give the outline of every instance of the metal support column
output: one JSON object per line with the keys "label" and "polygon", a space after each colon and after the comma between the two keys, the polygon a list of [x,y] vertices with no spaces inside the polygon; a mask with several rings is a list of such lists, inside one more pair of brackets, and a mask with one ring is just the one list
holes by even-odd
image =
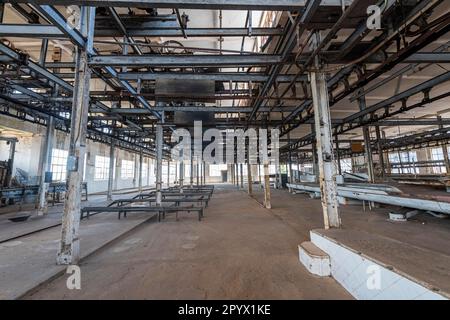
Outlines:
{"label": "metal support column", "polygon": [[5,7],[5,3],[0,3],[0,23],[3,23],[4,15]]}
{"label": "metal support column", "polygon": [[179,192],[183,192],[184,180],[185,175],[184,170],[184,161],[182,157],[181,160],[179,164],[179,187],[181,191]]}
{"label": "metal support column", "polygon": [[259,162],[258,165],[258,181],[260,186],[262,182],[261,177],[261,166]]}
{"label": "metal support column", "polygon": [[[157,206],[161,206],[162,194],[162,170],[163,142],[163,127],[161,123],[159,123],[156,127],[156,153],[157,157],[156,170],[156,204]],[[161,121],[163,122],[163,118]]]}
{"label": "metal support column", "polygon": [[194,154],[193,150],[191,150],[190,167],[190,187],[193,188],[193,184],[194,184],[193,180],[194,178],[194,172],[193,155]]}
{"label": "metal support column", "polygon": [[247,171],[248,187],[248,194],[251,195],[252,195],[252,173],[251,171],[252,167],[250,163],[248,161],[247,166]]}
{"label": "metal support column", "polygon": [[[389,157],[389,153],[387,152],[386,151],[386,156],[385,160],[386,166],[386,172],[389,176],[391,173],[391,166]],[[383,140],[387,139],[386,138],[386,135],[384,131],[381,131],[381,135]]]}
{"label": "metal support column", "polygon": [[[365,152],[366,164],[368,175],[368,179],[369,183],[373,183],[374,181],[374,170],[372,152],[370,137],[369,126],[364,125],[362,129],[363,131],[364,146]],[[366,102],[365,97],[366,96],[362,95],[358,98],[359,106],[359,107],[361,111],[365,109],[366,107]]]}
{"label": "metal support column", "polygon": [[39,58],[39,63],[41,66],[45,66],[46,59],[48,48],[48,39],[46,38],[42,40],[41,48]]}
{"label": "metal support column", "polygon": [[203,163],[203,168],[202,166],[203,174],[203,178],[202,185],[206,185],[206,164],[204,160]]}
{"label": "metal support column", "polygon": [[385,178],[384,177],[386,172],[385,166],[384,155],[382,148],[381,135],[379,126],[376,126],[376,133],[377,145],[379,161],[381,172],[381,177]]}
{"label": "metal support column", "polygon": [[178,165],[176,161],[175,163],[175,167],[174,165],[175,169],[175,180],[174,178],[175,184],[178,180]]}
{"label": "metal support column", "polygon": [[170,160],[168,160],[167,163],[167,186],[169,189],[170,185]]}
{"label": "metal support column", "polygon": [[115,160],[115,140],[112,140],[110,146],[110,157],[108,179],[108,181],[107,200],[111,201],[112,199],[112,195],[114,179],[114,168]]}
{"label": "metal support column", "polygon": [[48,187],[50,181],[46,181],[46,176],[47,172],[50,172],[51,159],[51,155],[53,144],[54,132],[55,128],[54,123],[54,117],[50,116],[47,124],[45,141],[44,146],[41,151],[41,166],[42,164],[41,173],[39,191],[38,215],[43,215],[47,213],[48,209],[47,196]]}
{"label": "metal support column", "polygon": [[[312,159],[313,173],[315,176],[315,182],[317,183],[319,180],[319,171],[317,155],[317,145],[316,141],[317,137],[316,135],[316,139],[313,139],[312,146]],[[316,133],[315,124],[311,124],[311,131],[314,135]]]}
{"label": "metal support column", "polygon": [[[293,178],[292,163],[292,156],[291,151],[289,148],[288,159],[288,165],[289,181],[291,183],[293,182]],[[288,132],[288,143],[290,143],[290,135]]]}
{"label": "metal support column", "polygon": [[268,162],[264,162],[264,205],[267,209],[271,209],[271,202],[270,185],[269,166]]}
{"label": "metal support column", "polygon": [[338,134],[335,135],[336,151],[336,159],[338,171],[339,176],[340,175],[342,175],[341,161],[340,157],[339,142]]}
{"label": "metal support column", "polygon": [[243,188],[244,188],[243,172],[243,165],[241,162],[240,167],[240,187]]}
{"label": "metal support column", "polygon": [[282,184],[281,167],[281,163],[278,162],[276,166],[276,182],[277,180],[276,187],[277,189],[281,189],[282,188]]}
{"label": "metal support column", "polygon": [[62,219],[62,226],[61,239],[57,255],[57,264],[76,264],[79,260],[79,238],[78,233],[80,220],[81,186],[83,174],[87,126],[89,103],[89,94],[91,71],[88,65],[88,53],[92,48],[92,42],[94,33],[95,15],[95,7],[82,7],[80,20],[81,24],[81,32],[87,39],[87,44],[85,48],[78,46],[76,48],[76,75],[74,85],[73,102],[71,118],[70,143],[67,168],[68,172],[67,188]]}
{"label": "metal support column", "polygon": [[232,168],[233,168],[232,165],[228,165],[228,170],[229,174],[228,175],[230,180],[231,178],[231,182],[234,186],[234,176]]}
{"label": "metal support column", "polygon": [[196,185],[199,186],[199,177],[200,179],[199,173],[200,175],[199,166],[199,162],[197,159],[196,164]]}
{"label": "metal support column", "polygon": [[[333,140],[331,126],[331,119],[329,106],[327,82],[325,72],[310,72],[310,79],[314,113],[318,161],[320,173],[320,178],[319,180],[321,192],[321,199],[323,211],[325,229],[332,227],[339,228],[341,225],[338,209],[336,174],[336,168],[333,151]],[[318,71],[320,68],[319,57],[315,57],[315,66]],[[314,44],[315,48],[320,41],[318,32],[316,35]]]}
{"label": "metal support column", "polygon": [[138,184],[138,188],[139,192],[142,192],[142,176],[143,158],[143,154],[142,149],[139,154],[139,171]]}
{"label": "metal support column", "polygon": [[[444,144],[442,144],[442,148],[444,160],[446,170],[446,174],[449,175],[450,175],[450,165],[448,151],[447,145],[444,141]],[[442,117],[438,115],[439,127],[441,130],[443,127],[442,121]]]}

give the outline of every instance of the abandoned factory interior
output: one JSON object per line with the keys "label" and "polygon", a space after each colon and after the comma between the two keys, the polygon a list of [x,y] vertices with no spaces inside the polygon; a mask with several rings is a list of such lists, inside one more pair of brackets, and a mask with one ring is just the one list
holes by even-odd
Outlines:
{"label": "abandoned factory interior", "polygon": [[[449,300],[450,289],[450,0],[5,0],[0,2],[0,300]],[[180,313],[203,312],[187,306]]]}

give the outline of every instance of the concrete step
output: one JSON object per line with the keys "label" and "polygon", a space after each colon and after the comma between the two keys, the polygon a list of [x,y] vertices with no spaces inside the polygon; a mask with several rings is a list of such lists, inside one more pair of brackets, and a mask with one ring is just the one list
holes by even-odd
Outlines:
{"label": "concrete step", "polygon": [[305,266],[310,273],[320,276],[331,276],[331,268],[330,259],[329,255],[322,250],[310,241],[305,241],[298,246],[299,250],[299,259],[301,263]]}
{"label": "concrete step", "polygon": [[330,256],[331,266],[331,276],[357,299],[372,300],[448,300],[450,296],[450,285],[448,281],[448,267],[450,263],[450,256],[379,235],[358,230],[346,229],[333,229],[325,230],[317,229],[310,232],[311,242]]}

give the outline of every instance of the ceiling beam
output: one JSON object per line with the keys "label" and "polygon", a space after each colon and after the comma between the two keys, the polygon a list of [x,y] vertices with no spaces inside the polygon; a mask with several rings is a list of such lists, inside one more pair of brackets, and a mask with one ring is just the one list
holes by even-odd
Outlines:
{"label": "ceiling beam", "polygon": [[89,64],[94,67],[113,66],[144,67],[156,67],[160,68],[173,67],[205,67],[226,66],[230,66],[234,67],[239,66],[261,66],[278,64],[282,62],[281,57],[276,55],[261,54],[243,55],[208,55],[144,55],[140,56],[128,55],[94,55],[90,57]]}
{"label": "ceiling beam", "polygon": [[[268,76],[263,74],[247,73],[183,73],[169,72],[165,73],[135,72],[127,72],[125,73],[119,73],[117,78],[125,80],[142,80],[153,81],[159,79],[195,80],[206,80],[228,82],[230,81],[235,82],[267,82]],[[277,82],[289,82],[294,79],[294,75],[279,75],[277,78]],[[297,78],[298,83],[308,81],[306,74]]]}
{"label": "ceiling beam", "polygon": [[[141,7],[164,8],[178,8],[201,9],[214,9],[237,10],[257,10],[290,11],[301,10],[305,5],[308,0],[33,0],[34,3],[42,4],[61,5],[78,5],[91,6],[114,7]],[[330,7],[335,7],[342,8],[342,0],[322,0],[321,6]],[[13,2],[19,2],[24,3],[29,1],[23,0],[16,0]],[[352,2],[345,0],[346,5]]]}

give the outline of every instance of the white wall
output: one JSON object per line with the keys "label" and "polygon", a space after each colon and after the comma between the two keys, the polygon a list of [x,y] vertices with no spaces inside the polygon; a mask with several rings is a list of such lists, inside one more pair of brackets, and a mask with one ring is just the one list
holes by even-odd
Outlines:
{"label": "white wall", "polygon": [[[16,119],[3,116],[0,120],[0,128],[6,133],[1,135],[10,137],[14,136],[18,138],[16,149],[14,165],[14,174],[17,167],[26,171],[32,176],[38,176],[41,174],[40,169],[40,161],[42,146],[45,139],[45,127],[30,123],[25,123]],[[113,185],[113,190],[138,187],[139,161],[139,155],[128,151],[116,148],[115,153],[116,164],[115,171],[115,177]],[[95,156],[110,157],[109,145],[87,140],[86,153],[86,170],[85,177],[88,184],[88,193],[94,193],[107,191],[108,180],[95,180]],[[53,144],[53,148],[68,150],[69,146],[69,135],[56,129]],[[143,162],[148,164],[148,172],[146,177],[142,179],[142,186],[154,185],[155,179],[153,160],[144,156]],[[121,170],[122,160],[131,160],[135,165],[135,174],[133,178],[125,179],[121,179]],[[9,146],[4,142],[0,141],[0,160],[7,160],[9,156]]]}

